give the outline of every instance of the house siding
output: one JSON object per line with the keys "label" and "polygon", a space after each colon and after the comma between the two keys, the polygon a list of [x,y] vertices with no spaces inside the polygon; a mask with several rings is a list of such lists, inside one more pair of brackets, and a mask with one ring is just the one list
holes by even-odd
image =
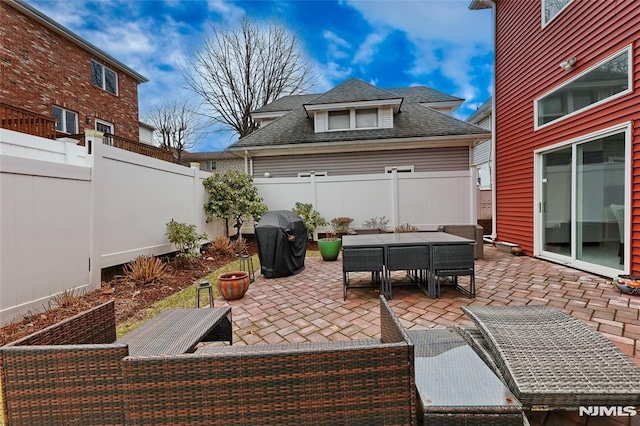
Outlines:
{"label": "house siding", "polygon": [[[547,26],[541,27],[541,5],[539,1],[498,0],[496,7],[496,183],[497,238],[501,240],[519,243],[529,254],[533,251],[534,235],[534,151],[626,122],[632,122],[632,151],[631,272],[640,273],[640,99],[638,93],[640,70],[640,9],[633,0],[603,2],[573,1]],[[633,92],[534,131],[534,100],[628,45],[632,45],[633,81]],[[569,73],[561,69],[559,64],[571,56],[577,57],[577,64]]]}
{"label": "house siding", "polygon": [[414,172],[454,171],[468,170],[470,157],[469,147],[449,147],[445,148],[438,148],[392,151],[315,154],[290,156],[264,157],[253,157],[253,175],[262,177],[266,171],[273,177],[297,177],[298,173],[311,171],[326,172],[331,176],[340,175],[368,174],[383,173],[386,167],[414,165]]}
{"label": "house siding", "polygon": [[[0,75],[0,101],[44,115],[52,117],[52,106],[57,105],[74,112],[78,113],[78,125],[80,134],[86,129],[94,129],[96,118],[113,123],[116,135],[135,140],[139,139],[139,130],[137,81],[131,76],[114,66],[101,60],[59,34],[49,29],[4,3],[0,1]],[[90,63],[92,59],[116,71],[118,76],[118,96],[114,95],[92,85]],[[91,118],[89,125],[86,116]]]}

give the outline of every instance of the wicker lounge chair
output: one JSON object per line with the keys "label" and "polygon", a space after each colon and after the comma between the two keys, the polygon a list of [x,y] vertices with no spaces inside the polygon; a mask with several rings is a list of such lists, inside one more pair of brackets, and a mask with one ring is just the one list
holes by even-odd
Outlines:
{"label": "wicker lounge chair", "polygon": [[640,369],[612,343],[585,323],[552,307],[542,306],[470,306],[461,308],[477,324],[477,329],[461,329],[467,340],[503,380],[525,408],[542,410],[563,409],[577,409],[581,406],[605,405],[610,406],[637,405],[640,401]]}

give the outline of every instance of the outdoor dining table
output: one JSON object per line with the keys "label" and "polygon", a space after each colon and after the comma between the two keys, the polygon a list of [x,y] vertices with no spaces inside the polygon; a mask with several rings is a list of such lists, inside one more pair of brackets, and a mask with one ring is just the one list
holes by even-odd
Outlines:
{"label": "outdoor dining table", "polygon": [[[417,232],[413,233],[385,233],[379,234],[345,235],[342,239],[342,246],[344,250],[363,248],[383,248],[386,254],[391,247],[427,247],[427,262],[428,266],[426,288],[425,289],[422,281],[416,277],[416,283],[420,289],[424,291],[430,298],[439,298],[439,287],[436,280],[439,278],[435,275],[434,264],[434,247],[439,246],[469,246],[473,247],[474,241],[469,239],[450,234],[443,232]],[[387,299],[391,299],[391,294],[390,283],[386,282],[382,287],[381,292]],[[470,252],[470,259],[464,259],[465,263],[473,262],[473,249]],[[407,269],[421,269],[421,265],[414,268]],[[389,256],[385,255],[385,259]]]}

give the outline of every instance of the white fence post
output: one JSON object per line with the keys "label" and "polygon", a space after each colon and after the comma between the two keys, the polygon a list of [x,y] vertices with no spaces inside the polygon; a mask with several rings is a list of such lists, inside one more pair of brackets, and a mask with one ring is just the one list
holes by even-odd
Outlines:
{"label": "white fence post", "polygon": [[391,190],[391,208],[392,206],[391,219],[392,225],[394,228],[400,225],[399,220],[400,216],[399,205],[399,195],[398,178],[398,174],[397,167],[392,167],[391,172],[392,177],[391,182],[392,187]]}
{"label": "white fence post", "polygon": [[471,185],[470,192],[472,199],[470,204],[471,208],[470,216],[472,224],[477,224],[478,218],[478,193],[479,189],[478,178],[478,170],[476,165],[470,166],[471,175],[470,180]]}
{"label": "white fence post", "polygon": [[[192,187],[193,189],[192,201],[193,199],[191,217],[192,217],[191,224],[198,224],[200,219],[196,216],[197,206],[199,200],[197,195],[199,187],[200,181],[198,174],[200,167],[200,163],[196,162],[191,162],[190,167],[193,173],[192,177],[193,181]],[[200,232],[202,230],[197,230]]]}
{"label": "white fence post", "polygon": [[103,152],[103,133],[95,130],[87,129],[85,132],[85,145],[92,170],[90,186],[90,208],[89,237],[90,241],[89,248],[89,288],[94,289],[99,288],[101,284],[101,274],[102,264],[101,257],[102,253],[101,248],[101,243],[102,231],[99,227],[103,223],[102,216],[101,201],[100,197],[103,190],[105,177],[101,167],[104,163]]}
{"label": "white fence post", "polygon": [[317,184],[315,171],[310,171],[310,181],[309,179],[311,198],[313,207],[317,210],[318,209],[317,190]]}

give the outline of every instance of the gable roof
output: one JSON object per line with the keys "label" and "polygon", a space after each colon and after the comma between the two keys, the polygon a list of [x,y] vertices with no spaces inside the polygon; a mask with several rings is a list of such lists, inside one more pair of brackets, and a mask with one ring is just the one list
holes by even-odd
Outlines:
{"label": "gable roof", "polygon": [[[394,89],[379,89],[358,79],[350,79],[326,93],[318,95],[295,95],[283,97],[255,111],[256,114],[272,112],[284,113],[281,117],[235,142],[227,149],[231,151],[249,149],[265,150],[271,148],[277,149],[293,145],[311,147],[317,144],[351,144],[361,142],[376,142],[456,137],[487,137],[487,131],[483,129],[422,105],[424,103],[450,102],[463,100],[423,86]],[[385,128],[323,132],[316,133],[314,129],[314,119],[307,114],[308,106],[317,106],[328,107],[332,104],[341,104],[368,101],[397,101],[403,104],[401,111],[394,115],[394,128]]]}
{"label": "gable roof", "polygon": [[361,80],[355,78],[351,78],[304,105],[322,105],[340,103],[347,103],[365,101],[388,100],[402,98],[396,94],[386,90],[378,88]]}

